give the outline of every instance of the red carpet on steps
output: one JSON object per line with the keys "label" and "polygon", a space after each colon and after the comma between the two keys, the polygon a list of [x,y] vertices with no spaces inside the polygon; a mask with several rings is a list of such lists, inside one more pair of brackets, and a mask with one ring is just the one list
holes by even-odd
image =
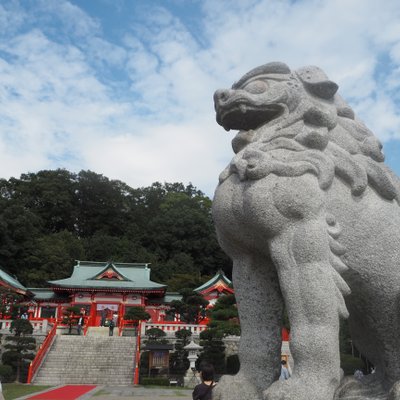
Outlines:
{"label": "red carpet on steps", "polygon": [[97,385],[67,385],[62,387],[29,397],[28,400],[75,400],[86,393],[94,389]]}

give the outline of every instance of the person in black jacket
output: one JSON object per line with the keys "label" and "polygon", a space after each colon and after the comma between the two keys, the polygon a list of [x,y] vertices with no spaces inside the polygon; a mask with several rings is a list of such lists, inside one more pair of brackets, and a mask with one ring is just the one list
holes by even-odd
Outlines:
{"label": "person in black jacket", "polygon": [[84,318],[82,314],[81,313],[77,323],[77,327],[78,335],[80,335],[83,327],[84,325]]}
{"label": "person in black jacket", "polygon": [[113,336],[113,332],[115,325],[113,320],[112,318],[109,322],[109,336]]}
{"label": "person in black jacket", "polygon": [[196,386],[193,391],[192,396],[193,400],[212,400],[212,390],[215,385],[214,378],[214,367],[210,364],[202,364],[200,368],[200,374],[202,383]]}

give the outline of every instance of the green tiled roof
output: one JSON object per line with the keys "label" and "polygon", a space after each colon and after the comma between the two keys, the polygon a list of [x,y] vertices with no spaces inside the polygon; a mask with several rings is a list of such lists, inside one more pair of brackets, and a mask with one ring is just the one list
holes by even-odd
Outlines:
{"label": "green tiled roof", "polygon": [[160,298],[153,299],[149,299],[148,302],[149,305],[154,304],[168,304],[175,300],[182,300],[182,295],[178,293],[172,292],[167,292],[164,297]]}
{"label": "green tiled roof", "polygon": [[215,284],[220,280],[221,280],[227,284],[228,286],[231,285],[232,282],[228,279],[222,270],[219,270],[214,277],[202,285],[195,289],[193,290],[196,292],[200,292],[207,289]]}
{"label": "green tiled roof", "polygon": [[52,301],[66,300],[67,301],[69,300],[69,296],[63,296],[59,294],[54,292],[51,288],[29,288],[28,290],[32,293],[33,293],[34,297],[33,300]]}
{"label": "green tiled roof", "polygon": [[[150,280],[150,269],[147,264],[131,263],[99,262],[83,261],[78,261],[74,268],[72,275],[68,278],[59,280],[49,281],[52,286],[66,288],[85,288],[102,289],[151,290],[161,290],[166,288],[166,285],[159,284]],[[98,279],[104,274],[109,270],[117,274],[119,279],[106,279],[108,278]]]}
{"label": "green tiled roof", "polygon": [[9,285],[15,288],[26,292],[28,290],[15,278],[14,278],[10,275],[1,269],[0,270],[0,280],[2,280]]}

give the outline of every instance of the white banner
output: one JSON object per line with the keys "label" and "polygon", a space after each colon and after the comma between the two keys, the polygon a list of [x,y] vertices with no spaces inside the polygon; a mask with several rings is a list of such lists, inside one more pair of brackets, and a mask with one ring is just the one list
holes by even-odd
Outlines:
{"label": "white banner", "polygon": [[98,311],[102,310],[107,309],[114,311],[118,311],[118,304],[97,304],[97,309]]}

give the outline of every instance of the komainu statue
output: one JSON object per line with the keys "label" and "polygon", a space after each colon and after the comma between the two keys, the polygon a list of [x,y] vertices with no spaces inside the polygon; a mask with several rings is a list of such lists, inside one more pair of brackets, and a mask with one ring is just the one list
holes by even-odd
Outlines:
{"label": "komainu statue", "polygon": [[[354,114],[353,110],[337,93],[338,85],[327,78],[322,70],[313,66],[292,71],[284,63],[274,62],[252,69],[229,89],[218,90],[214,96],[218,123],[226,129],[239,130],[232,143],[235,156],[220,177],[213,204],[213,214],[221,246],[233,261],[233,278],[242,330],[239,353],[241,368],[237,375],[223,378],[215,390],[214,399],[227,400],[259,400],[400,399],[400,332],[400,182],[385,164],[380,142]],[[341,318],[348,318],[353,342],[375,367],[376,372],[360,381],[342,377],[339,353],[339,323]],[[285,307],[291,326],[290,348],[294,363],[293,375],[287,380],[279,381],[282,315]]]}

